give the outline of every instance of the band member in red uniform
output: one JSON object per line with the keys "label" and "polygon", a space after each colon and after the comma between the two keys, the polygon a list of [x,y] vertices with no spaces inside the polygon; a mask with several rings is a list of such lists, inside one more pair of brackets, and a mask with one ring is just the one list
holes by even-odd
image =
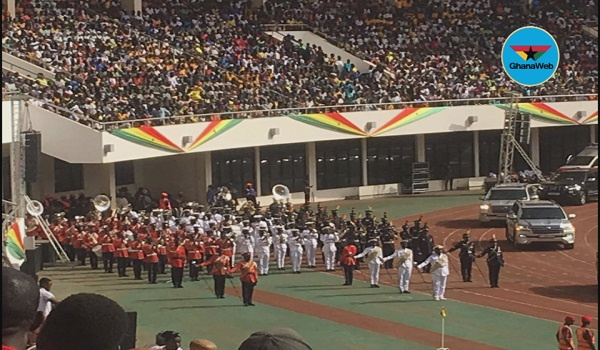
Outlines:
{"label": "band member in red uniform", "polygon": [[[205,259],[209,261],[212,256],[217,254],[217,250],[219,247],[214,236],[213,235],[213,231],[209,229],[206,233],[207,235],[204,239],[205,255]],[[212,268],[210,264],[207,267],[207,271],[210,273]]]}
{"label": "band member in red uniform", "polygon": [[232,266],[232,258],[234,254],[234,250],[235,244],[232,238],[227,236],[228,235],[225,232],[221,233],[221,238],[216,242],[218,243],[222,253],[223,254],[229,257],[230,265],[231,268]]}
{"label": "band member in red uniform", "polygon": [[98,257],[92,249],[98,245],[98,235],[92,231],[88,231],[84,236],[83,243],[84,249],[85,249],[90,260],[90,265],[93,270],[98,269]]}
{"label": "band member in red uniform", "polygon": [[129,254],[128,250],[127,243],[122,233],[118,233],[116,237],[112,240],[115,247],[115,251],[114,255],[117,261],[117,269],[119,277],[127,277],[126,270],[128,263]]}
{"label": "band member in red uniform", "polygon": [[114,256],[115,248],[113,241],[112,235],[108,231],[106,228],[106,232],[102,240],[102,253],[104,272],[107,273],[113,273]]}
{"label": "band member in red uniform", "polygon": [[201,261],[202,258],[201,247],[203,250],[204,246],[202,245],[200,246],[195,240],[191,234],[190,238],[186,239],[184,244],[187,254],[187,258],[189,266],[189,274],[191,281],[198,281],[199,269],[197,264]]}
{"label": "band member in red uniform", "polygon": [[83,246],[83,243],[84,235],[80,228],[76,227],[71,240],[75,254],[77,257],[80,266],[85,266],[86,264],[86,252]]}
{"label": "band member in red uniform", "polygon": [[163,238],[162,236],[158,238],[157,247],[157,251],[159,262],[159,273],[161,274],[165,274],[166,272],[166,265],[168,261],[167,254],[167,248],[166,243],[164,237]]}
{"label": "band member in red uniform", "polygon": [[171,266],[171,275],[172,281],[174,288],[183,288],[182,284],[183,276],[183,272],[186,260],[186,252],[184,246],[180,245],[179,238],[176,236],[174,239],[173,244],[170,248],[169,253],[169,263]]}
{"label": "band member in red uniform", "polygon": [[356,259],[354,257],[357,253],[357,248],[354,244],[355,241],[349,240],[343,250],[341,256],[341,262],[344,272],[345,277],[345,281],[344,286],[352,285],[353,281],[353,274],[355,267],[356,263]]}
{"label": "band member in red uniform", "polygon": [[145,256],[144,261],[147,267],[148,279],[149,284],[157,284],[158,265],[159,261],[158,256],[156,249],[157,249],[153,242],[151,237],[147,237],[145,242],[142,246],[142,250]]}
{"label": "band member in red uniform", "polygon": [[225,281],[227,276],[229,272],[230,261],[230,257],[225,254],[221,249],[218,249],[218,254],[214,255],[208,260],[198,265],[199,266],[207,266],[212,265],[211,272],[214,282],[214,291],[216,296],[220,299],[224,298],[225,286]]}
{"label": "band member in red uniform", "polygon": [[137,236],[136,239],[128,243],[129,249],[129,256],[132,262],[134,275],[134,280],[142,280],[141,274],[142,270],[142,264],[144,257],[144,255],[141,249],[142,242]]}
{"label": "band member in red uniform", "polygon": [[168,193],[164,192],[161,195],[161,200],[160,198],[159,205],[160,209],[167,210],[172,210],[172,208]]}
{"label": "band member in red uniform", "polygon": [[256,306],[252,302],[253,290],[257,283],[258,279],[258,268],[256,263],[250,259],[250,253],[242,253],[243,261],[241,261],[232,268],[231,271],[232,273],[240,270],[240,278],[242,285],[242,294],[244,306]]}

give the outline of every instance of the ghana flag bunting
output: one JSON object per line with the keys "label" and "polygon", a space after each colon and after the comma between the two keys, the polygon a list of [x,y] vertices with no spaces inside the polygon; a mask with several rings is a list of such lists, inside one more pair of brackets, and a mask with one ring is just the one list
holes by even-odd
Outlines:
{"label": "ghana flag bunting", "polygon": [[[547,120],[562,124],[578,124],[578,122],[561,112],[551,107],[545,103],[539,102],[534,102],[530,103],[517,103],[517,109],[521,112],[530,114],[534,118]],[[508,104],[498,104],[497,107],[506,110],[511,108]]]}
{"label": "ghana flag bunting", "polygon": [[111,134],[135,143],[170,152],[183,152],[183,150],[163,135],[155,128],[151,126],[142,126],[139,127],[115,130],[111,131]]}
{"label": "ghana flag bunting", "polygon": [[240,119],[229,119],[227,120],[212,120],[209,124],[200,134],[190,145],[186,150],[190,151],[194,149],[216,137],[224,133],[243,121]]}
{"label": "ghana flag bunting", "polygon": [[338,112],[333,112],[331,113],[308,114],[300,115],[290,115],[289,117],[294,120],[310,125],[320,128],[344,133],[357,135],[366,136],[365,132]]}
{"label": "ghana flag bunting", "polygon": [[383,125],[372,133],[371,136],[379,135],[395,129],[409,124],[425,118],[430,116],[444,109],[446,107],[421,107],[413,108],[411,107],[402,109],[398,114]]}
{"label": "ghana flag bunting", "polygon": [[582,121],[581,124],[590,124],[596,122],[597,122],[598,118],[598,111],[596,111]]}

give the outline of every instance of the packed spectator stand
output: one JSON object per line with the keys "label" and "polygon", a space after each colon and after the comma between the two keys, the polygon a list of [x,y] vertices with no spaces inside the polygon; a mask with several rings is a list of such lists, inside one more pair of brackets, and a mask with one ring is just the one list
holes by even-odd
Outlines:
{"label": "packed spectator stand", "polygon": [[[145,0],[143,14],[126,14],[119,6],[119,1],[92,1],[75,4],[70,1],[20,1],[15,18],[3,17],[3,49],[20,53],[53,68],[56,79],[18,77],[3,69],[4,90],[23,91],[72,119],[102,122],[148,120],[157,125],[175,122],[173,116],[190,115],[176,122],[196,122],[210,119],[210,114],[245,111],[237,117],[256,117],[272,109],[352,105],[457,99],[497,98],[507,91],[518,91],[527,96],[597,93],[597,41],[582,31],[583,24],[597,8],[597,1],[533,1],[530,6],[503,1],[398,1],[396,5],[377,1],[268,1],[263,9],[251,9],[247,1],[204,1],[184,0],[168,2]],[[518,86],[506,76],[498,59],[503,41],[515,28],[532,23],[548,30],[556,37],[561,53],[561,65],[552,81],[536,88]],[[359,72],[353,64],[328,55],[319,48],[288,37],[281,42],[269,36],[264,25],[305,23],[301,28],[325,36],[347,51],[375,63],[371,72]]]}

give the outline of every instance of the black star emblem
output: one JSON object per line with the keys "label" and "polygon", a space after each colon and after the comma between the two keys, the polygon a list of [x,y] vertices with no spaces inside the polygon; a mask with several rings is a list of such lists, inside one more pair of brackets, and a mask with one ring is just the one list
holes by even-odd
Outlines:
{"label": "black star emblem", "polygon": [[535,55],[537,52],[538,51],[533,51],[531,46],[530,46],[528,51],[525,51],[526,55],[527,55],[526,60],[526,61],[530,59],[530,58],[534,60],[535,62]]}

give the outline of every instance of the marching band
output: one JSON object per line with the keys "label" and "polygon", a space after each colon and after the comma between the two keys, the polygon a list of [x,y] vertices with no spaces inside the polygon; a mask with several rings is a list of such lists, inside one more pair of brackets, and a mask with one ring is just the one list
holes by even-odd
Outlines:
{"label": "marching band", "polygon": [[[112,273],[115,260],[119,277],[127,277],[127,269],[132,266],[134,279],[142,280],[142,270],[147,271],[149,284],[157,283],[157,274],[164,274],[168,263],[171,267],[171,281],[174,288],[183,288],[184,266],[188,268],[190,281],[198,281],[205,266],[215,281],[215,293],[218,298],[223,298],[223,276],[228,275],[235,265],[236,251],[257,263],[257,276],[268,276],[272,251],[279,271],[285,270],[288,255],[293,273],[301,273],[304,260],[309,268],[316,268],[319,246],[325,271],[334,271],[339,266],[343,268],[346,278],[344,285],[351,285],[353,271],[359,268],[361,260],[369,268],[371,288],[379,288],[380,267],[398,269],[398,286],[401,293],[408,293],[412,270],[416,265],[420,272],[431,272],[433,281],[433,298],[443,301],[448,268],[448,257],[441,246],[435,246],[427,225],[420,216],[411,227],[406,221],[399,232],[388,220],[385,212],[380,222],[369,208],[363,215],[354,209],[347,215],[338,216],[338,208],[331,210],[318,205],[315,212],[307,202],[298,208],[277,198],[266,209],[248,200],[237,209],[231,196],[220,195],[216,205],[207,208],[196,203],[185,203],[182,208],[135,212],[128,208],[105,215],[98,221],[95,216],[81,217],[69,222],[62,214],[55,215],[50,228],[72,260],[78,259],[80,265],[85,265],[85,258],[89,257],[93,269],[97,269],[98,256],[102,257],[105,273]],[[470,281],[470,274],[464,279]],[[396,249],[398,241],[401,247]]]}

